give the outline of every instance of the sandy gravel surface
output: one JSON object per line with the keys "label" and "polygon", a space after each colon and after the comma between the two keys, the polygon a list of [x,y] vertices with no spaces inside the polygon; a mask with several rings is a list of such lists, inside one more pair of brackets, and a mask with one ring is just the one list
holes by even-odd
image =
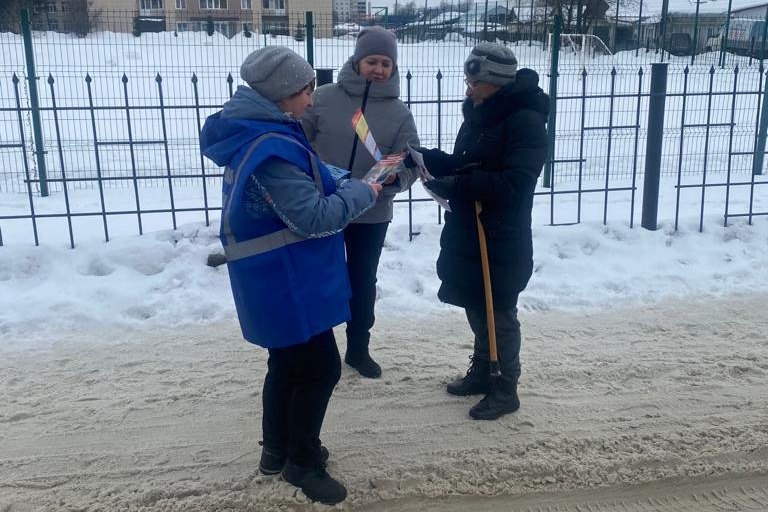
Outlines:
{"label": "sandy gravel surface", "polygon": [[[768,295],[751,295],[700,301],[675,301],[650,307],[586,313],[521,313],[524,335],[521,411],[496,422],[473,422],[466,413],[477,398],[455,398],[444,393],[444,383],[464,371],[472,342],[466,322],[460,311],[438,317],[379,317],[372,345],[385,371],[382,380],[365,380],[345,366],[327,418],[322,440],[331,451],[330,471],[349,485],[350,497],[338,510],[531,511],[768,510]],[[235,321],[179,330],[62,332],[48,349],[0,352],[0,511],[296,511],[320,509],[278,478],[258,475],[261,388],[266,352],[241,341]]]}

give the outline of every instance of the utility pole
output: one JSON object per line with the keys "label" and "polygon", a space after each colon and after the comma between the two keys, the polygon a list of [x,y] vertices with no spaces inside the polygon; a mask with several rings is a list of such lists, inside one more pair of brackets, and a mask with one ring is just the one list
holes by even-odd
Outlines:
{"label": "utility pole", "polygon": [[660,33],[658,38],[657,47],[661,47],[661,57],[662,63],[664,60],[664,48],[666,36],[667,22],[669,4],[669,0],[663,0],[662,4],[662,8],[660,28]]}

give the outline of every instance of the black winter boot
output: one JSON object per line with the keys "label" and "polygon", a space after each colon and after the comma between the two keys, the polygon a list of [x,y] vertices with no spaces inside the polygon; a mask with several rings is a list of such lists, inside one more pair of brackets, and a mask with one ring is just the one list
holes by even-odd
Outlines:
{"label": "black winter boot", "polygon": [[487,395],[477,404],[470,409],[469,414],[473,419],[480,420],[494,420],[506,414],[512,413],[518,410],[520,406],[520,402],[517,393],[517,383],[503,380],[500,380],[491,392]]}
{"label": "black winter boot", "polygon": [[480,359],[475,356],[470,356],[470,365],[464,377],[446,385],[446,391],[450,394],[457,396],[466,396],[478,394],[488,394],[491,390],[491,383],[489,362]]}
{"label": "black winter boot", "polygon": [[[285,465],[287,458],[282,451],[265,447],[261,441],[259,443],[263,445],[259,466],[260,472],[265,475],[274,475],[280,473]],[[321,463],[325,465],[329,458],[329,452],[327,448],[323,446],[320,446]]]}
{"label": "black winter boot", "polygon": [[353,367],[364,377],[373,379],[381,377],[381,368],[371,357],[366,347],[365,351],[355,351],[353,352],[348,349],[344,359],[345,363]]}
{"label": "black winter boot", "polygon": [[325,469],[325,466],[321,464],[313,466],[299,466],[287,460],[282,471],[282,476],[284,480],[293,485],[300,488],[310,500],[328,505],[334,505],[344,500],[347,495],[347,490],[342,484],[330,476]]}

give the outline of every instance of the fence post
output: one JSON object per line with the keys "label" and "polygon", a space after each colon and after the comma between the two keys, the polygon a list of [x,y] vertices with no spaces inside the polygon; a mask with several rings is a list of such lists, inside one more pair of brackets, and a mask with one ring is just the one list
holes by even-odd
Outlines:
{"label": "fence post", "polygon": [[766,145],[766,138],[768,134],[768,100],[768,76],[765,81],[765,85],[763,97],[763,102],[761,107],[760,122],[757,141],[754,158],[753,159],[753,176],[762,175],[763,171],[764,156]]}
{"label": "fence post", "polygon": [[664,122],[668,63],[652,63],[652,67],[647,130],[648,134],[647,138],[645,170],[643,193],[642,219],[641,226],[649,230],[654,230],[658,229],[657,222],[660,178],[663,143],[663,132]]}
{"label": "fence post", "polygon": [[728,39],[730,27],[730,22],[732,6],[732,0],[729,0],[726,18],[725,26],[721,34],[720,42],[719,63],[720,67],[723,68],[725,64],[725,54],[728,44]]}
{"label": "fence post", "polygon": [[33,125],[33,133],[40,186],[40,190],[41,196],[45,197],[49,195],[48,191],[46,163],[41,124],[40,113],[39,98],[37,86],[37,78],[32,43],[30,22],[28,9],[22,9],[21,14],[21,21],[26,60],[32,121]]}
{"label": "fence post", "polygon": [[562,24],[562,16],[558,14],[554,18],[554,32],[552,37],[551,52],[552,57],[551,62],[549,91],[550,102],[549,115],[547,127],[548,139],[548,157],[543,176],[543,186],[547,188],[551,187],[552,183],[552,177],[554,168],[555,150],[556,114],[557,88],[560,42],[560,36]]}
{"label": "fence post", "polygon": [[306,48],[307,60],[314,68],[314,36],[313,11],[305,11],[306,37]]}
{"label": "fence post", "polygon": [[699,16],[700,6],[701,0],[696,0],[696,8],[694,22],[694,32],[691,51],[691,65],[693,65],[695,61],[695,57],[699,46]]}

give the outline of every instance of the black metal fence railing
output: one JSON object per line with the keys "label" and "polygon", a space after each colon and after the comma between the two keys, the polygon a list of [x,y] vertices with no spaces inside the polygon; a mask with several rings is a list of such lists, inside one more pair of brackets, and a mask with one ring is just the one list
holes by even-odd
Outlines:
{"label": "black metal fence railing", "polygon": [[[2,53],[13,56],[0,67],[0,193],[24,194],[28,200],[12,214],[0,213],[0,246],[6,223],[29,223],[34,243],[39,243],[50,222],[67,229],[70,245],[74,246],[79,229],[99,230],[108,241],[115,227],[131,224],[136,233],[143,233],[146,219],[161,217],[170,229],[187,222],[209,222],[219,208],[220,171],[199,155],[198,135],[205,118],[220,108],[237,87],[239,61],[256,46],[250,41],[236,41],[199,34],[191,36],[215,40],[214,51],[194,58],[198,43],[174,47],[178,35],[154,34],[168,44],[161,58],[154,46],[142,49],[117,43],[135,35],[78,38],[70,35],[39,34],[28,29],[26,37],[0,33]],[[690,199],[695,193],[699,229],[703,229],[705,208],[720,208],[726,225],[731,218],[767,215],[761,199],[768,194],[763,159],[767,128],[764,67],[743,56],[735,68],[671,63],[665,75],[665,119],[658,125],[649,125],[650,69],[646,62],[574,55],[564,48],[556,61],[530,40],[509,44],[539,72],[543,89],[558,86],[551,103],[557,110],[548,180],[537,191],[537,202],[547,202],[549,225],[570,224],[585,221],[584,203],[599,198],[599,221],[635,223],[637,192],[644,184],[649,134],[662,131],[663,150],[657,171],[675,180],[675,229],[679,223],[682,208],[692,208]],[[461,64],[469,49],[462,40],[445,45],[400,44],[401,96],[414,115],[423,145],[450,151],[459,126],[463,93]],[[294,36],[268,36],[268,43],[294,42],[296,51],[313,54],[317,69],[328,65],[337,71],[352,52],[354,40],[316,38],[311,24],[303,42]],[[399,202],[407,210],[412,234],[414,209],[429,198],[417,187]],[[75,40],[78,52],[65,53],[62,44],[44,42],[49,37]],[[124,71],[123,62],[141,61],[141,65]],[[723,196],[716,207],[709,202],[713,195]]]}

